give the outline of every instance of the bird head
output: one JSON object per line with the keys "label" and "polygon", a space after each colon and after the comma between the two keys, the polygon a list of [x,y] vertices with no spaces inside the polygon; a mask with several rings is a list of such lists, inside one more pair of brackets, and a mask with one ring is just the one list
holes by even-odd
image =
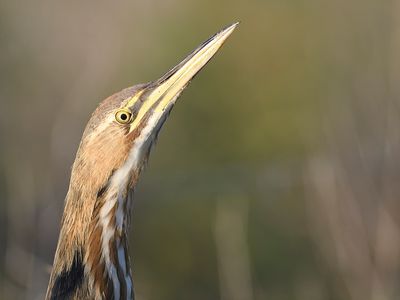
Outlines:
{"label": "bird head", "polygon": [[128,182],[134,185],[142,167],[147,159],[152,145],[180,94],[194,77],[215,54],[236,27],[237,23],[222,30],[203,43],[182,61],[160,78],[150,83],[137,85],[123,90],[109,97],[102,102],[92,115],[85,130],[78,153],[74,168],[79,168],[79,174],[85,178],[94,177],[89,175],[95,172],[97,181],[92,184],[98,187],[112,174],[119,172],[119,177],[124,179],[129,178]]}

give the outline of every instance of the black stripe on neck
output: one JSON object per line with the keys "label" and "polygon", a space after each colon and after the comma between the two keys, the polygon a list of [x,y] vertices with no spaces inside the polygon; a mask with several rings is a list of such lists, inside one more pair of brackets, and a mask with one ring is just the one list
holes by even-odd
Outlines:
{"label": "black stripe on neck", "polygon": [[82,284],[84,277],[84,267],[82,261],[82,256],[79,251],[75,251],[73,262],[69,270],[65,269],[60,273],[56,277],[53,286],[51,290],[51,300],[62,299],[71,299],[75,292]]}
{"label": "black stripe on neck", "polygon": [[98,191],[96,196],[98,197],[96,198],[101,198],[105,193],[109,187],[110,183],[110,181],[112,177],[114,174],[115,170],[112,170],[112,171],[107,180],[107,181],[104,186],[101,187]]}

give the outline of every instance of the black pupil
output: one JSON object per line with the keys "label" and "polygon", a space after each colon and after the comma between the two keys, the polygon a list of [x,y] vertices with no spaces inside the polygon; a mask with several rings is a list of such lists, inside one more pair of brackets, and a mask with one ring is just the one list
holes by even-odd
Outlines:
{"label": "black pupil", "polygon": [[120,118],[125,121],[125,119],[126,121],[128,117],[127,114],[123,113],[124,114],[121,114]]}

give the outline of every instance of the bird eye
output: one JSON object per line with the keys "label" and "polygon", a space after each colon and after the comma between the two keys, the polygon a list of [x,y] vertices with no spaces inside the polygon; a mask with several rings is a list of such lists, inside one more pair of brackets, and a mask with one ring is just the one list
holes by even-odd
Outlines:
{"label": "bird eye", "polygon": [[121,124],[126,124],[130,122],[131,122],[132,118],[132,114],[129,110],[125,109],[123,109],[116,112],[115,117],[116,121]]}

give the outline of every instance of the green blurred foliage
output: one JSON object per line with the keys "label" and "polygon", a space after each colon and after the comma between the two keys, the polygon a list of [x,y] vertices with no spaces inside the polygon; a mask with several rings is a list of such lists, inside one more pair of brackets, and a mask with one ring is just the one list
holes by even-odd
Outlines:
{"label": "green blurred foliage", "polygon": [[0,2],[0,203],[0,299],[42,299],[49,278],[45,268],[52,262],[70,169],[85,123],[100,100],[125,87],[157,78],[213,33],[229,23],[240,20],[241,24],[214,59],[195,79],[183,94],[162,131],[147,168],[137,188],[133,215],[132,238],[130,242],[137,299],[224,299],[219,253],[216,246],[217,205],[222,201],[229,207],[248,207],[235,211],[245,219],[244,235],[252,295],[251,299],[349,299],[349,294],[339,275],[330,268],[319,253],[311,233],[307,209],[304,173],[309,159],[323,150],[326,143],[326,129],[340,121],[331,111],[345,113],[347,103],[354,93],[354,78],[370,73],[376,75],[360,83],[361,89],[378,80],[385,82],[389,76],[390,53],[395,16],[392,12],[394,1],[334,1],[299,0],[205,1],[156,0],[135,2],[127,1],[17,2]]}

